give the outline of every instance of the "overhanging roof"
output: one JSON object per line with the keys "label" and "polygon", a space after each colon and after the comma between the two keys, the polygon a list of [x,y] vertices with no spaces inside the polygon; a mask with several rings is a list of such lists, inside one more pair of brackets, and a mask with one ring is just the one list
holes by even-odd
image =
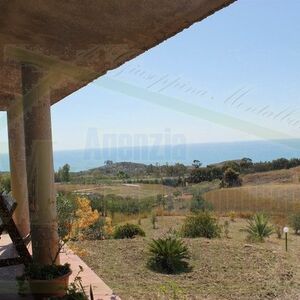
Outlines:
{"label": "overhanging roof", "polygon": [[47,70],[47,76],[51,89],[51,103],[55,103],[70,94],[102,75],[144,52],[177,33],[237,0],[70,0],[66,1],[56,0],[0,0],[0,109],[5,107],[8,102],[21,95],[20,62],[27,62],[39,65]]}

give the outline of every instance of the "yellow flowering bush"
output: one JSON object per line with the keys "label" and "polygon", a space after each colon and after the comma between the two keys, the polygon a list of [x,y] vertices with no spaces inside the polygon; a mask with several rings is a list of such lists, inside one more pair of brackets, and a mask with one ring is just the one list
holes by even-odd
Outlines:
{"label": "yellow flowering bush", "polygon": [[58,199],[58,206],[59,222],[61,230],[60,231],[60,236],[64,241],[73,240],[82,240],[86,239],[88,240],[103,239],[110,238],[113,234],[112,218],[107,217],[101,217],[97,209],[93,209],[91,201],[85,197],[76,197],[78,198],[63,196],[61,195]]}
{"label": "yellow flowering bush", "polygon": [[78,197],[76,200],[77,208],[75,212],[75,218],[72,224],[71,235],[72,238],[84,239],[84,231],[93,225],[99,220],[100,216],[98,211],[96,210],[92,210],[91,203],[92,202],[88,199],[83,197]]}
{"label": "yellow flowering bush", "polygon": [[75,213],[76,218],[75,225],[76,226],[80,229],[85,229],[97,222],[100,216],[98,211],[96,210],[93,211],[91,207],[91,202],[90,200],[86,198],[81,197],[76,199],[78,208]]}

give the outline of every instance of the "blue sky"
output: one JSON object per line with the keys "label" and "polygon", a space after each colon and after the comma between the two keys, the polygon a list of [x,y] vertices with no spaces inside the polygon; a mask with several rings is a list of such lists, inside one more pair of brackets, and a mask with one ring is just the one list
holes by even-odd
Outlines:
{"label": "blue sky", "polygon": [[[88,147],[106,147],[179,143],[200,143],[281,138],[300,138],[300,128],[299,82],[300,74],[300,24],[299,20],[300,0],[239,0],[234,4],[195,25],[92,83],[53,106],[52,111],[53,141],[55,150],[72,149],[82,149]],[[1,141],[4,147],[7,141],[6,132],[1,132]]]}

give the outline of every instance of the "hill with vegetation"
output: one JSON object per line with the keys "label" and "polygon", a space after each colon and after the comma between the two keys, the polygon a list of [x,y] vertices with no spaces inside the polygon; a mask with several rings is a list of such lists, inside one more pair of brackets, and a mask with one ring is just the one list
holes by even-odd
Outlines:
{"label": "hill with vegetation", "polygon": [[114,163],[112,162],[108,162],[103,166],[96,168],[91,169],[85,172],[88,173],[96,173],[98,172],[104,174],[108,174],[113,176],[117,176],[118,174],[123,173],[130,175],[128,176],[137,175],[141,175],[146,174],[147,166],[146,164],[130,162],[118,162]]}
{"label": "hill with vegetation", "polygon": [[246,185],[253,185],[270,184],[291,183],[299,183],[300,181],[300,167],[295,167],[295,168],[276,170],[264,172],[259,172],[251,174],[247,174],[243,176],[243,184]]}

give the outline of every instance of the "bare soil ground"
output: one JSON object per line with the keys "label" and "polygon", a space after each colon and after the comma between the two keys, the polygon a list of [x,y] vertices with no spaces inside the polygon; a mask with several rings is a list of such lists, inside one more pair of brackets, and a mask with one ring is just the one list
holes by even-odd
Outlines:
{"label": "bare soil ground", "polygon": [[[83,260],[123,299],[245,299],[300,299],[300,271],[298,267],[300,262],[298,254],[300,246],[300,236],[289,234],[289,251],[285,252],[283,239],[280,240],[274,235],[264,243],[250,244],[246,240],[246,233],[242,230],[247,224],[245,220],[239,219],[234,222],[230,222],[230,238],[222,237],[218,239],[210,240],[201,238],[185,240],[191,252],[191,265],[194,269],[190,272],[177,275],[165,275],[153,272],[146,268],[147,254],[147,245],[151,239],[163,236],[180,228],[184,217],[159,217],[158,222],[158,229],[152,229],[150,219],[142,219],[142,226],[146,233],[146,237],[127,240],[83,241],[72,244],[78,249],[84,251]],[[219,220],[221,224],[225,221],[225,217]]]}

